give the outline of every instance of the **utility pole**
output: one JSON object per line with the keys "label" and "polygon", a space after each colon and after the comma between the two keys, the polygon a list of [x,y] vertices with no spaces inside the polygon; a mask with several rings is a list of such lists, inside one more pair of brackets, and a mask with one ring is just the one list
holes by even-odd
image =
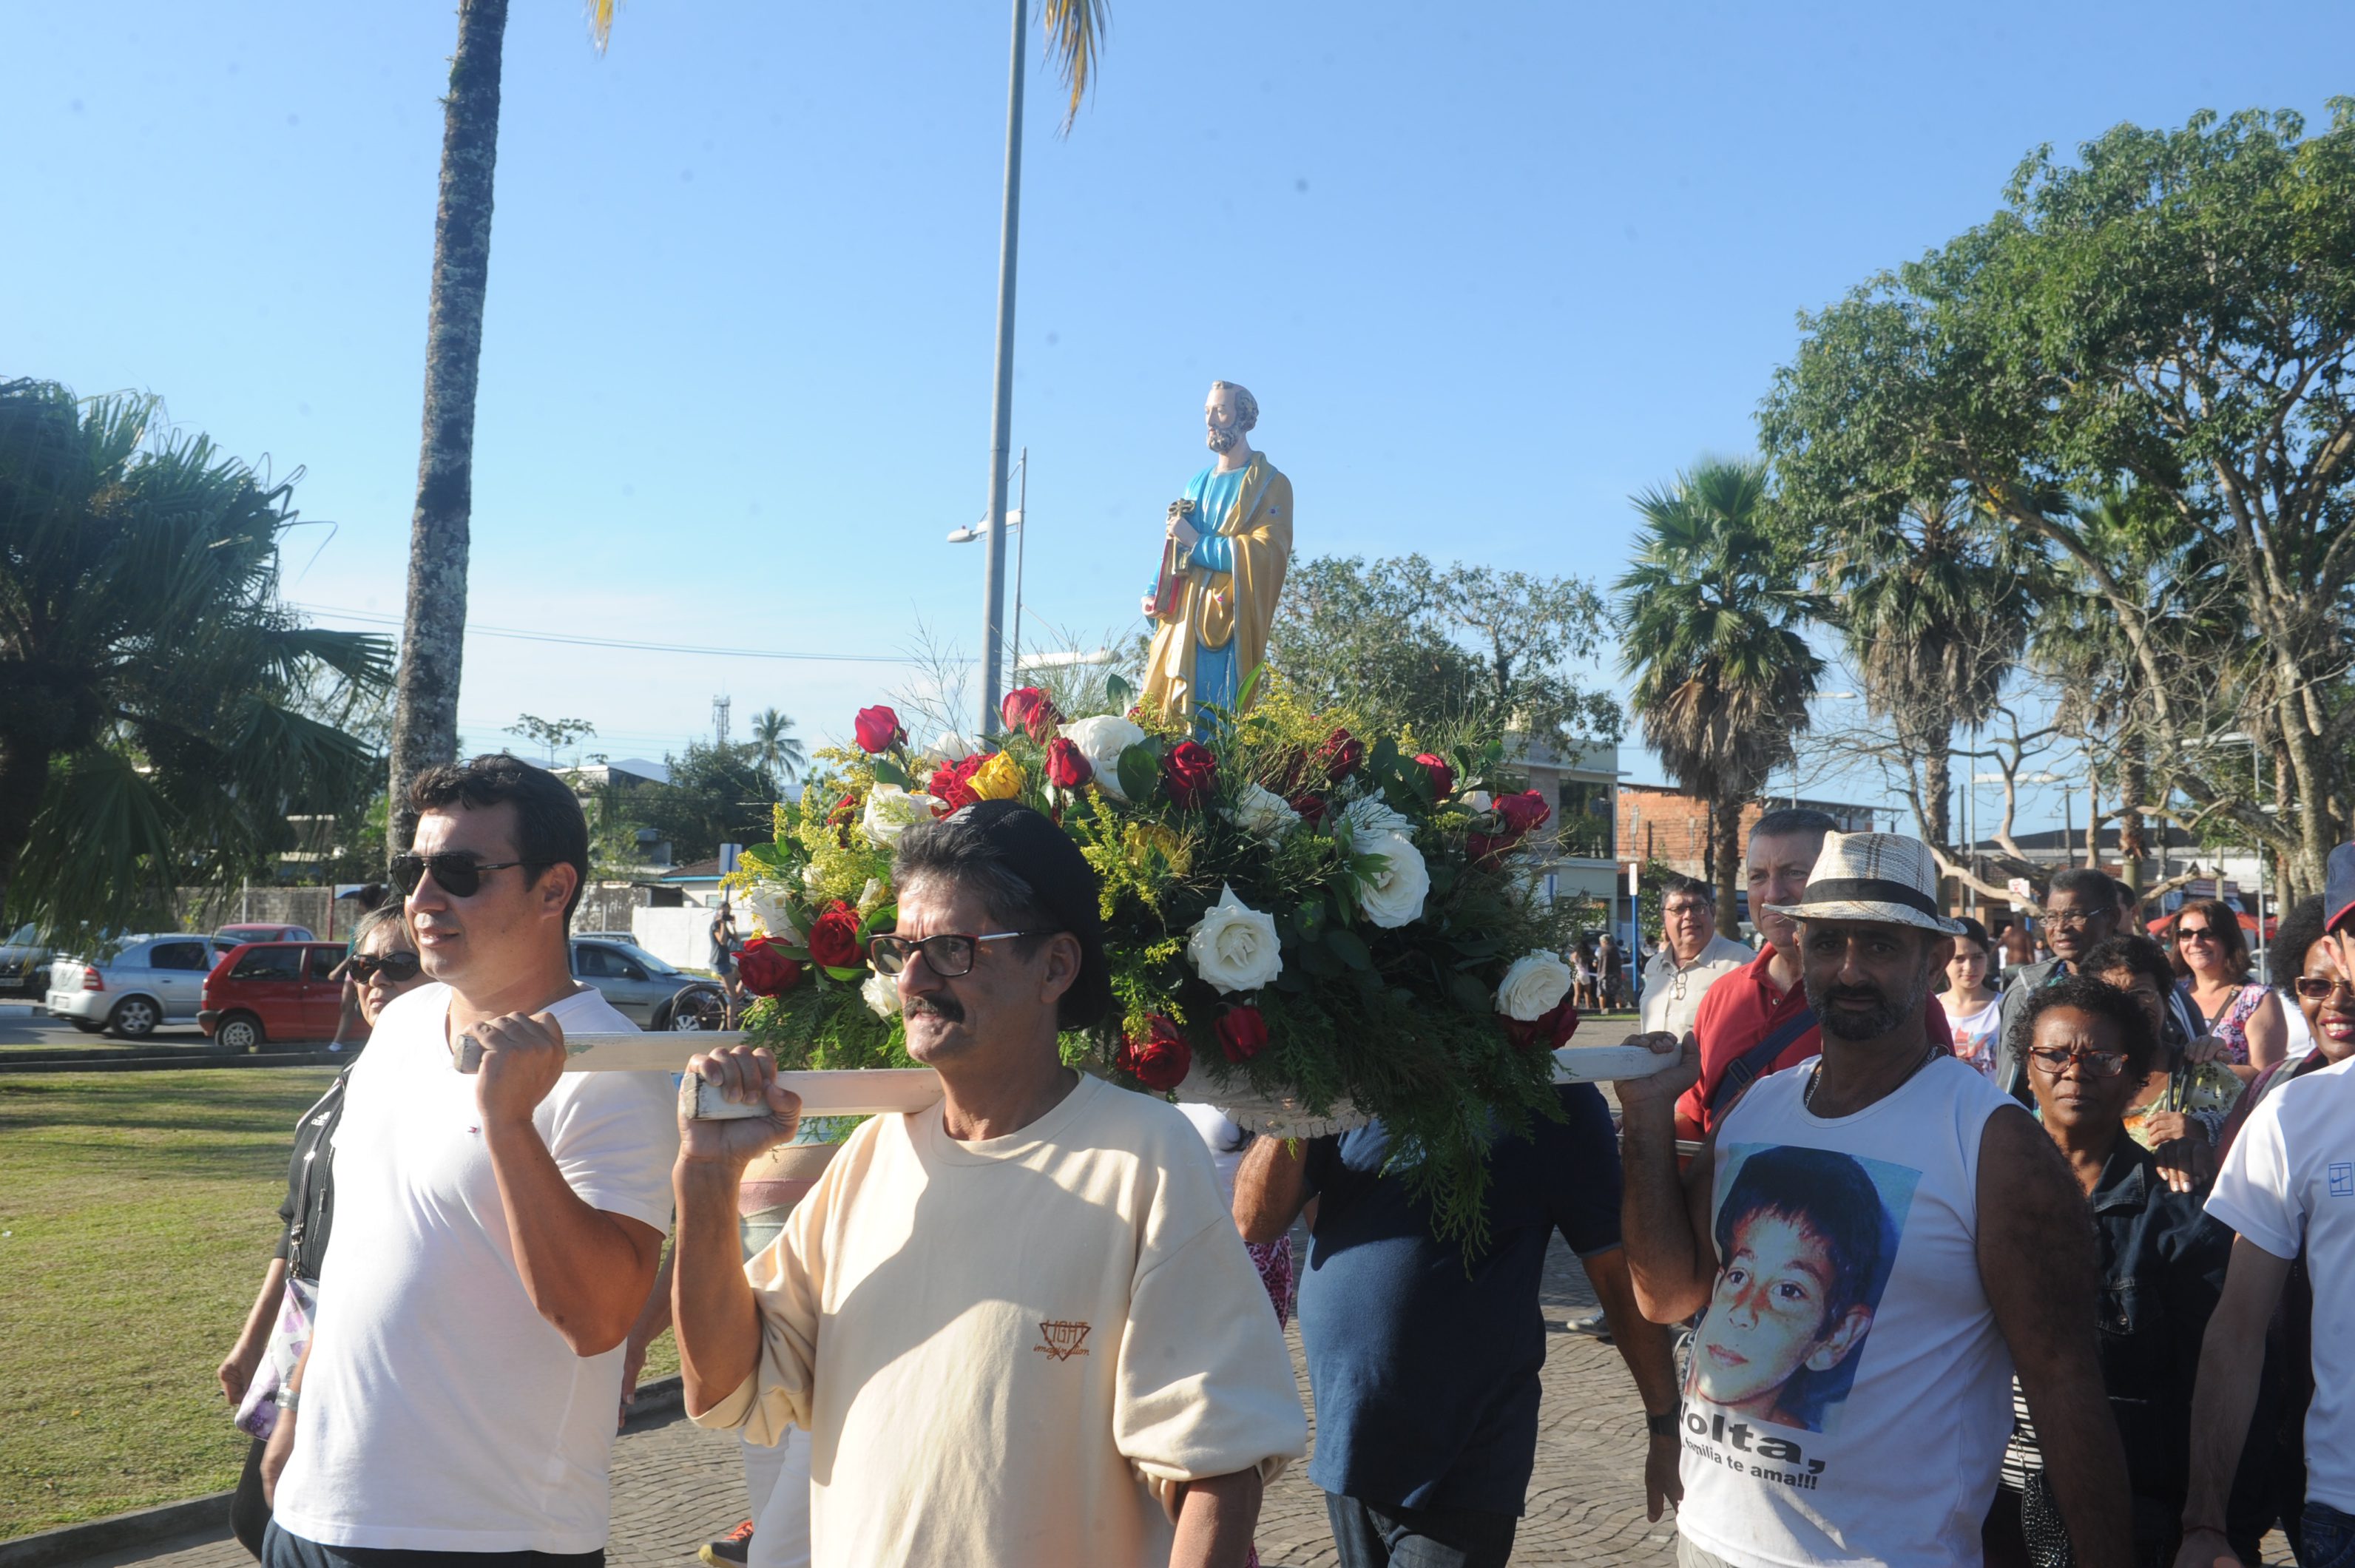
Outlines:
{"label": "utility pole", "polygon": [[1000,271],[988,496],[983,683],[979,735],[995,736],[1000,726],[999,704],[1003,687],[1003,645],[1004,560],[1013,370],[1013,336],[1015,317],[1027,0],[1013,0],[1007,142],[1002,212]]}

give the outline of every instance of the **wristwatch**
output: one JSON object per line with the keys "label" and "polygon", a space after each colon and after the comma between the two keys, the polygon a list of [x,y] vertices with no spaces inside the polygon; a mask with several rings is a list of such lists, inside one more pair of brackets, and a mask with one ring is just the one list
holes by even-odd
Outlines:
{"label": "wristwatch", "polygon": [[299,1402],[299,1391],[282,1386],[274,1393],[273,1402],[278,1408],[288,1411],[293,1411],[297,1409]]}
{"label": "wristwatch", "polygon": [[1646,1428],[1651,1436],[1673,1436],[1678,1434],[1678,1416],[1673,1413],[1646,1414]]}

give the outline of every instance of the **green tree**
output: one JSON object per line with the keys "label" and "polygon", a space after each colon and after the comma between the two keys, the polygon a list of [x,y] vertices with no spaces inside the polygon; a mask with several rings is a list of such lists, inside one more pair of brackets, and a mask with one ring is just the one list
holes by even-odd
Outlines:
{"label": "green tree", "polygon": [[[504,41],[509,0],[460,0],[458,36],[449,75],[430,293],[422,434],[407,581],[407,596],[389,768],[390,796],[402,802],[408,779],[425,768],[454,760],[467,599],[474,432],[492,227]],[[1039,0],[1047,53],[1070,88],[1067,132],[1092,76],[1107,19],[1103,0]],[[591,36],[601,54],[609,39],[616,0],[591,0]],[[406,849],[414,832],[414,816],[404,805],[393,817],[394,847]]]}
{"label": "green tree", "polygon": [[[2020,165],[1995,217],[1926,257],[1873,279],[1806,325],[1799,356],[1778,374],[1762,424],[1784,499],[1802,517],[1869,513],[1958,481],[1992,517],[2044,542],[2112,618],[2141,682],[2126,716],[2153,774],[2151,795],[2193,822],[2224,821],[2281,859],[2291,894],[2314,891],[2355,806],[2355,703],[2349,700],[2350,592],[2355,573],[2355,99],[2335,98],[2329,131],[2311,137],[2290,112],[2196,115],[2179,131],[2116,126],[2063,165],[2041,148]],[[2149,582],[2113,554],[2070,501],[2124,485],[2159,508],[2226,573],[2247,638],[2222,666],[2204,662],[2150,603]],[[2223,735],[2256,735],[2289,795],[2269,814]]]}
{"label": "green tree", "polygon": [[1662,488],[1632,498],[1643,518],[1634,565],[1616,582],[1623,671],[1635,679],[1632,703],[1645,739],[1682,789],[1711,804],[1711,862],[1727,920],[1734,909],[1742,806],[1758,794],[1771,771],[1792,758],[1792,737],[1807,727],[1807,705],[1823,666],[1799,630],[1821,607],[1799,584],[1796,563],[1767,523],[1765,470],[1762,463],[1707,460]]}
{"label": "green tree", "polygon": [[527,741],[544,749],[547,767],[554,768],[558,751],[581,740],[593,738],[596,732],[594,725],[588,720],[574,719],[547,720],[527,713],[519,715],[516,723],[507,727],[505,732]]}
{"label": "green tree", "polygon": [[639,785],[630,792],[629,807],[637,818],[671,840],[676,858],[684,864],[716,856],[720,843],[764,843],[772,835],[773,809],[781,795],[774,779],[758,764],[753,745],[689,741],[682,754],[667,757],[668,783]]}
{"label": "green tree", "polygon": [[802,741],[794,734],[795,720],[773,706],[761,711],[752,718],[751,741],[755,763],[762,772],[780,784],[792,784],[808,760]]}
{"label": "green tree", "polygon": [[1442,571],[1420,554],[1368,562],[1361,558],[1316,558],[1294,563],[1270,638],[1269,661],[1311,704],[1351,709],[1374,723],[1433,738],[1466,727],[1488,735],[1518,732],[1566,757],[1586,739],[1616,740],[1622,719],[1608,693],[1582,686],[1575,666],[1595,655],[1607,619],[1601,596],[1584,581],[1457,565]]}
{"label": "green tree", "polygon": [[317,709],[341,709],[389,679],[390,646],[382,637],[304,626],[277,599],[279,540],[294,523],[290,480],[272,483],[197,436],[162,430],[155,399],[122,395],[83,402],[52,382],[0,382],[0,909],[74,937],[168,917],[175,885],[226,886],[271,875],[277,852],[293,845],[289,813],[336,815],[367,794],[375,752]]}

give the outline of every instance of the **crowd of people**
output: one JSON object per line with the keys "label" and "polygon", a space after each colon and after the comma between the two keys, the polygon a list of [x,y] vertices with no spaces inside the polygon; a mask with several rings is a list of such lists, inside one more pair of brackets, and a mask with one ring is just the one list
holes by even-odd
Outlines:
{"label": "crowd of people", "polygon": [[[2188,901],[2155,941],[2112,878],[2082,867],[2054,876],[2035,915],[2051,956],[1943,912],[1927,848],[1799,809],[1767,812],[1744,848],[1755,951],[1721,932],[1712,889],[1682,880],[1665,890],[1658,946],[1640,966],[1640,1031],[1662,1070],[1614,1085],[1558,1084],[1553,1115],[1493,1140],[1482,1244],[1437,1235],[1405,1149],[1380,1122],[1322,1139],[1253,1138],[1216,1112],[1119,1090],[1063,1065],[1057,1040],[1113,1008],[1093,872],[1065,834],[1013,802],[981,802],[900,837],[896,926],[869,948],[943,1099],[824,1142],[764,1053],[736,1045],[696,1057],[676,1090],[657,1073],[563,1074],[565,1032],[630,1027],[569,972],[566,933],[586,869],[587,828],[570,789],[541,769],[498,756],[420,776],[415,841],[389,868],[401,900],[363,921],[347,966],[368,1047],[299,1125],[276,1257],[218,1380],[252,1445],[235,1514],[238,1535],[270,1568],[571,1568],[604,1561],[611,1438],[652,1339],[674,1332],[688,1414],[740,1438],[753,1518],[704,1549],[713,1564],[1142,1564],[1243,1568],[1266,1485],[1309,1448],[1284,1331],[1295,1303],[1317,1433],[1310,1464],[1344,1568],[1483,1568],[1509,1561],[1537,1458],[1546,1254],[1558,1235],[1583,1270],[1628,1379],[1650,1518],[1671,1511],[1685,1567],[1972,1563],[2207,1568],[2248,1562],[2277,1524],[2306,1568],[2355,1568],[2355,845],[2332,855],[2326,893],[2286,911],[2262,984],[2229,904]],[[1620,1003],[1635,965],[1612,937],[1572,959],[1586,1001]],[[701,1084],[749,1114],[695,1117]]]}

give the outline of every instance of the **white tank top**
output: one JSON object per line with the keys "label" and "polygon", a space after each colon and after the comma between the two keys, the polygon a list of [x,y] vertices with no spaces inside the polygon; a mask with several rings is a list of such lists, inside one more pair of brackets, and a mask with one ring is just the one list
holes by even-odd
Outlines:
{"label": "white tank top", "polygon": [[1807,1113],[1801,1098],[1814,1062],[1769,1075],[1753,1085],[1718,1128],[1712,1207],[1721,1271],[1695,1342],[1681,1409],[1684,1497],[1678,1526],[1696,1545],[1744,1568],[1862,1563],[1913,1568],[1980,1563],[1980,1525],[1991,1500],[2009,1424],[2012,1366],[1980,1284],[1976,1253],[1977,1164],[1985,1122],[2011,1100],[1967,1064],[1941,1054],[1896,1092],[1853,1115],[1826,1120]]}

